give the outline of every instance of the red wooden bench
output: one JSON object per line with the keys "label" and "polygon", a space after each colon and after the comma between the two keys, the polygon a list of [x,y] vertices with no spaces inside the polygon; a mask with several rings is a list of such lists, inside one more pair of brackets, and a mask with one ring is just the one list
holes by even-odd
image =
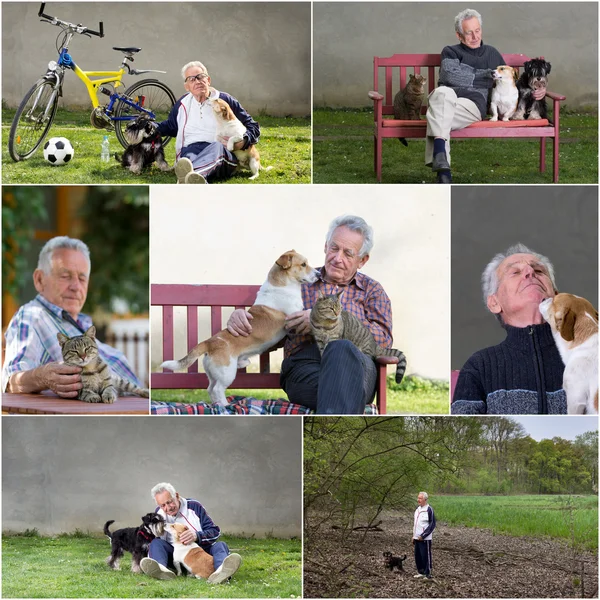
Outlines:
{"label": "red wooden bench", "polygon": [[[201,285],[179,284],[151,284],[151,306],[162,306],[162,337],[163,361],[174,359],[174,329],[173,314],[175,306],[187,306],[187,347],[188,351],[199,342],[198,335],[198,307],[211,307],[211,336],[223,329],[222,309],[226,307],[247,308],[253,304],[260,286],[256,285]],[[209,386],[206,374],[199,372],[197,360],[185,373],[174,373],[169,371],[151,374],[151,389],[205,389]],[[280,389],[280,373],[271,373],[270,360],[270,351],[260,355],[260,373],[249,373],[244,369],[240,369],[230,389]],[[386,414],[386,365],[398,363],[396,357],[382,357],[377,360],[378,372],[376,402],[380,414]]]}
{"label": "red wooden bench", "polygon": [[[405,86],[410,73],[427,75],[428,94],[434,90],[441,59],[440,54],[396,54],[386,58],[374,57],[374,88],[368,95],[374,102],[374,166],[378,182],[381,182],[382,160],[382,143],[384,138],[426,138],[427,120],[397,120],[393,118],[393,102],[395,94]],[[540,153],[539,166],[540,172],[545,172],[545,160],[546,138],[551,138],[553,143],[553,182],[557,184],[559,173],[559,115],[560,103],[566,97],[548,91],[545,97],[553,101],[553,124],[546,119],[502,122],[480,121],[460,130],[452,131],[451,138],[540,138]],[[506,64],[520,69],[530,58],[521,54],[502,54]],[[380,72],[381,70],[384,89],[380,89]],[[426,114],[425,101],[420,113]]]}

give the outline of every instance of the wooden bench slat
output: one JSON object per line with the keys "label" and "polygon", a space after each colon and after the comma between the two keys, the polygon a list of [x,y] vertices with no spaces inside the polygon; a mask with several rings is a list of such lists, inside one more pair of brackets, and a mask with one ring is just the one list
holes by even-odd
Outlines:
{"label": "wooden bench slat", "polygon": [[[198,308],[195,306],[187,306],[187,346],[188,352],[198,344]],[[188,372],[198,373],[198,361],[197,361],[188,368]]]}
{"label": "wooden bench slat", "polygon": [[173,305],[167,305],[163,307],[162,323],[163,331],[163,361],[173,359],[174,347],[173,320]]}

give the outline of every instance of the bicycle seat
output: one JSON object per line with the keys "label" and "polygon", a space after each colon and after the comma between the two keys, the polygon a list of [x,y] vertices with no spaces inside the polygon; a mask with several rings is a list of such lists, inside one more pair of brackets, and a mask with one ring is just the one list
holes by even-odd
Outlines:
{"label": "bicycle seat", "polygon": [[113,47],[113,50],[119,51],[127,53],[136,53],[142,50],[141,48],[131,47]]}

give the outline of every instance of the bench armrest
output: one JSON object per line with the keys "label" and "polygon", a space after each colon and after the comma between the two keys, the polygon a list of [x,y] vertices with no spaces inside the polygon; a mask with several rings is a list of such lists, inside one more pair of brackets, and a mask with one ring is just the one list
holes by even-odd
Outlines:
{"label": "bench armrest", "polygon": [[546,93],[546,97],[552,99],[552,100],[563,101],[566,99],[566,96],[560,95],[553,92],[547,91]]}
{"label": "bench armrest", "polygon": [[398,357],[392,356],[380,356],[376,358],[376,363],[382,365],[389,365],[398,364],[399,360]]}

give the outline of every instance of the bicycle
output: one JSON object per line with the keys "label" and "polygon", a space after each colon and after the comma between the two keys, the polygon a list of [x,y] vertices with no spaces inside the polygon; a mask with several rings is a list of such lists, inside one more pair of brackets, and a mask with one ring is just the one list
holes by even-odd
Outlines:
{"label": "bicycle", "polygon": [[[56,48],[58,52],[58,60],[49,62],[47,72],[31,88],[20,103],[11,126],[8,143],[10,156],[16,162],[30,158],[42,144],[54,120],[57,110],[59,98],[63,96],[63,84],[65,73],[69,68],[86,86],[93,108],[90,118],[92,126],[99,129],[114,130],[118,141],[125,148],[129,145],[124,136],[126,123],[144,114],[157,121],[165,120],[176,101],[175,96],[168,86],[156,79],[145,79],[134,84],[121,93],[116,90],[122,85],[123,74],[140,75],[148,73],[165,73],[165,71],[132,69],[129,63],[134,61],[134,55],[142,50],[135,47],[112,47],[124,55],[119,71],[82,71],[68,52],[69,45],[75,34],[104,37],[103,21],[99,23],[99,31],[92,30],[80,24],[73,24],[43,13],[46,3],[42,3],[38,12],[41,21],[62,28],[56,39]],[[99,93],[108,96],[108,104],[102,105],[99,100]],[[162,145],[167,144],[171,138],[165,137]]]}

